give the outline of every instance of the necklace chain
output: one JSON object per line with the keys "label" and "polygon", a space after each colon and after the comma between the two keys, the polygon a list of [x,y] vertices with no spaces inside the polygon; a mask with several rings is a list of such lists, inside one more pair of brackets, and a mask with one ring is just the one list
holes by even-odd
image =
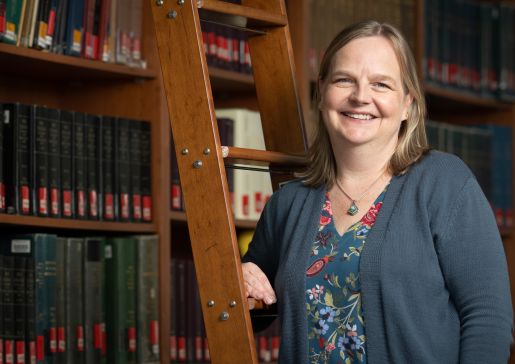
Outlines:
{"label": "necklace chain", "polygon": [[356,214],[359,210],[357,204],[371,189],[381,178],[384,174],[385,173],[381,173],[370,185],[357,199],[353,199],[349,194],[345,192],[338,179],[335,179],[335,181],[336,185],[341,192],[351,201],[351,205],[347,211],[347,215],[348,214],[352,216]]}

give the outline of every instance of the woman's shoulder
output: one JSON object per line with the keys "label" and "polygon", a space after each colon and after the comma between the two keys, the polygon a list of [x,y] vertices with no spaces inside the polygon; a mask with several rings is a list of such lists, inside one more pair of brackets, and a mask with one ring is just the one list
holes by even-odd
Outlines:
{"label": "woman's shoulder", "polygon": [[473,174],[470,169],[465,163],[465,162],[456,155],[436,150],[431,150],[422,157],[418,162],[414,164],[411,172],[415,174],[422,175],[426,178],[430,176],[436,179],[448,179],[448,178],[460,180],[466,180],[473,176]]}
{"label": "woman's shoulder", "polygon": [[313,196],[316,196],[320,193],[326,189],[322,186],[318,187],[313,187],[308,185],[301,179],[294,179],[280,184],[280,186],[273,194],[271,200],[277,204],[284,206],[285,205],[291,205],[295,201],[304,200]]}

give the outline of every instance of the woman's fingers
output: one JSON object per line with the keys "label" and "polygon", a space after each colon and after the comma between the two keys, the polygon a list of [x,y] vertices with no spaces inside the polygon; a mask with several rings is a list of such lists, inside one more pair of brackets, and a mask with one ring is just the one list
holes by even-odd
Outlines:
{"label": "woman's fingers", "polygon": [[272,304],[276,302],[276,296],[274,291],[268,279],[262,270],[258,266],[253,263],[243,263],[242,265],[243,277],[245,285],[246,293],[246,297],[251,297],[262,300],[267,304]]}

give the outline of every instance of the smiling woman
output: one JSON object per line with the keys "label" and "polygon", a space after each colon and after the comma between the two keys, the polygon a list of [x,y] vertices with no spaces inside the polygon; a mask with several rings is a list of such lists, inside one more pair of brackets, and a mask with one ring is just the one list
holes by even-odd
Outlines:
{"label": "smiling woman", "polygon": [[[318,132],[309,152],[309,164],[298,180],[287,184],[273,195],[262,214],[242,267],[248,295],[272,304],[277,300],[282,328],[280,363],[506,363],[512,339],[512,310],[505,255],[491,208],[470,170],[455,156],[428,150],[424,126],[425,104],[411,53],[401,34],[390,25],[368,20],[343,30],[328,47],[320,68],[317,101],[319,111]],[[484,340],[485,331],[495,340]]]}

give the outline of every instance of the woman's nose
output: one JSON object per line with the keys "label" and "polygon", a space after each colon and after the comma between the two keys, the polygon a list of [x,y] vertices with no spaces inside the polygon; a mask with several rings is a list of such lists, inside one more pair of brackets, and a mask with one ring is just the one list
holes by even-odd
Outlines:
{"label": "woman's nose", "polygon": [[369,103],[370,101],[370,91],[367,87],[362,85],[356,84],[352,92],[351,96],[351,100],[357,103],[363,104],[364,103]]}

